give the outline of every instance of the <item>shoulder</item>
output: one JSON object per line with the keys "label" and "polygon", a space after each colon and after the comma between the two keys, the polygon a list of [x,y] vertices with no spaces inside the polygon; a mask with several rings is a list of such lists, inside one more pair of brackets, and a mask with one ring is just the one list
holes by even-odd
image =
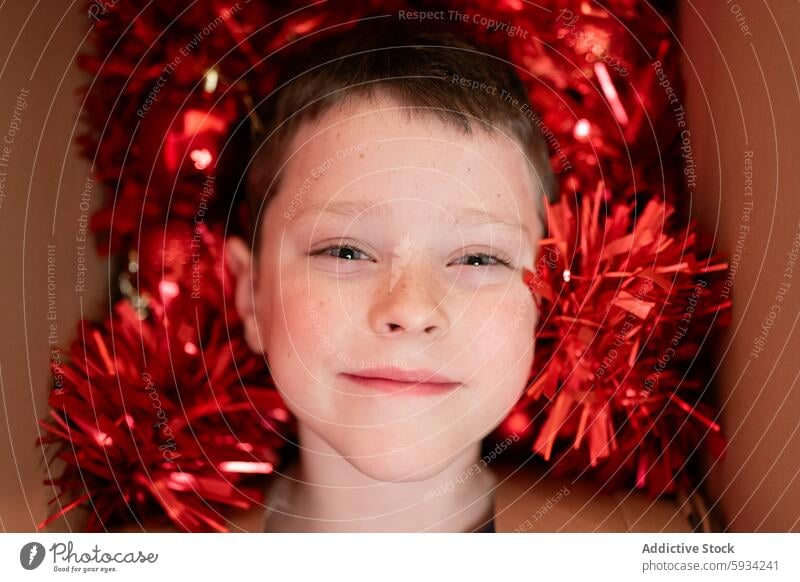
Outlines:
{"label": "shoulder", "polygon": [[650,499],[646,493],[639,491],[620,491],[612,493],[601,492],[591,483],[564,477],[553,477],[546,469],[530,466],[517,467],[509,466],[492,467],[498,481],[495,493],[495,524],[497,532],[694,532],[690,519],[691,507],[686,503],[680,503],[668,497]]}

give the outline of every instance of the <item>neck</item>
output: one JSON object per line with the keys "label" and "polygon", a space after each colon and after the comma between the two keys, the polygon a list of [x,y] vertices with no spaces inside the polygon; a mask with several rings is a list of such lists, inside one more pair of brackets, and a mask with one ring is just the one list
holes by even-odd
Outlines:
{"label": "neck", "polygon": [[270,516],[268,531],[311,531],[414,532],[419,531],[464,532],[483,525],[493,514],[493,491],[496,481],[491,471],[480,462],[480,442],[465,448],[447,468],[431,478],[410,482],[385,482],[376,480],[362,473],[312,430],[302,423],[297,427],[301,452],[299,461],[287,474],[280,515]]}

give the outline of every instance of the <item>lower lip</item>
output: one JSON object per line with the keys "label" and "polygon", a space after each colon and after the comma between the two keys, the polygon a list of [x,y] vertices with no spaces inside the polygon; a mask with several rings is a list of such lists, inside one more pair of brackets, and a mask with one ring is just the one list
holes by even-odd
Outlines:
{"label": "lower lip", "polygon": [[432,394],[442,394],[461,386],[461,383],[401,382],[382,378],[365,377],[348,374],[341,374],[346,378],[358,384],[377,391],[393,394],[413,395]]}

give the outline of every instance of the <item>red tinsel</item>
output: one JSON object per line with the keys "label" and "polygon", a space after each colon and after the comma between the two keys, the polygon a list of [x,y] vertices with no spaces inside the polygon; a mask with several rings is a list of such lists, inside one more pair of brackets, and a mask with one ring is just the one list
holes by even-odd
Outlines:
{"label": "red tinsel", "polygon": [[720,283],[728,265],[717,258],[699,256],[692,225],[682,230],[674,224],[672,205],[651,197],[637,213],[635,204],[615,203],[609,208],[602,183],[593,196],[582,197],[575,211],[566,197],[548,211],[550,236],[540,241],[541,252],[535,272],[526,271],[525,278],[544,317],[539,327],[532,382],[517,408],[524,409],[543,396],[548,404],[539,411],[541,426],[532,448],[549,461],[557,450],[562,454],[555,466],[556,473],[594,470],[606,487],[621,486],[632,475],[638,488],[647,488],[652,495],[675,490],[674,478],[680,475],[686,460],[706,436],[714,440],[712,450],[721,455],[720,428],[708,406],[699,401],[705,385],[693,375],[687,375],[713,326],[726,324],[730,300],[720,301]]}
{"label": "red tinsel", "polygon": [[[148,256],[150,263],[164,266],[155,289],[147,281],[133,293],[136,301],[120,300],[107,321],[97,324],[82,322],[76,342],[54,370],[61,386],[49,396],[50,416],[39,423],[49,433],[40,441],[59,444],[55,457],[67,464],[61,475],[50,483],[59,487],[58,508],[40,527],[82,503],[92,510],[86,529],[90,531],[104,529],[109,522],[138,520],[165,513],[179,528],[188,531],[226,530],[221,507],[247,508],[263,499],[263,489],[243,484],[243,477],[271,473],[279,458],[277,451],[284,445],[285,431],[293,432],[290,415],[272,384],[263,358],[254,356],[242,338],[241,324],[232,312],[223,312],[222,281],[216,276],[222,239],[207,232],[194,247],[181,228],[147,235],[145,249],[162,239],[163,256]],[[179,271],[199,263],[197,285]]]}

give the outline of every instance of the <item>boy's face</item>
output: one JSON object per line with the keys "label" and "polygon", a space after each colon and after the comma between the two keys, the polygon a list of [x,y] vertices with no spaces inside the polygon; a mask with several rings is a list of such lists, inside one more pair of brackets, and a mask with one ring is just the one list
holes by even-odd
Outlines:
{"label": "boy's face", "polygon": [[[229,246],[228,255],[238,279],[237,304],[252,348],[267,355],[273,379],[291,411],[361,472],[381,481],[411,481],[432,477],[499,424],[522,393],[531,371],[536,310],[530,291],[523,283],[521,267],[532,270],[541,227],[534,201],[541,191],[515,141],[503,134],[474,131],[471,137],[431,117],[412,115],[388,97],[359,101],[329,110],[316,121],[302,125],[292,139],[280,189],[268,205],[262,222],[259,263],[250,265],[245,245]],[[344,374],[382,375],[392,368],[403,371],[428,370],[454,381],[451,385],[365,384]]]}

